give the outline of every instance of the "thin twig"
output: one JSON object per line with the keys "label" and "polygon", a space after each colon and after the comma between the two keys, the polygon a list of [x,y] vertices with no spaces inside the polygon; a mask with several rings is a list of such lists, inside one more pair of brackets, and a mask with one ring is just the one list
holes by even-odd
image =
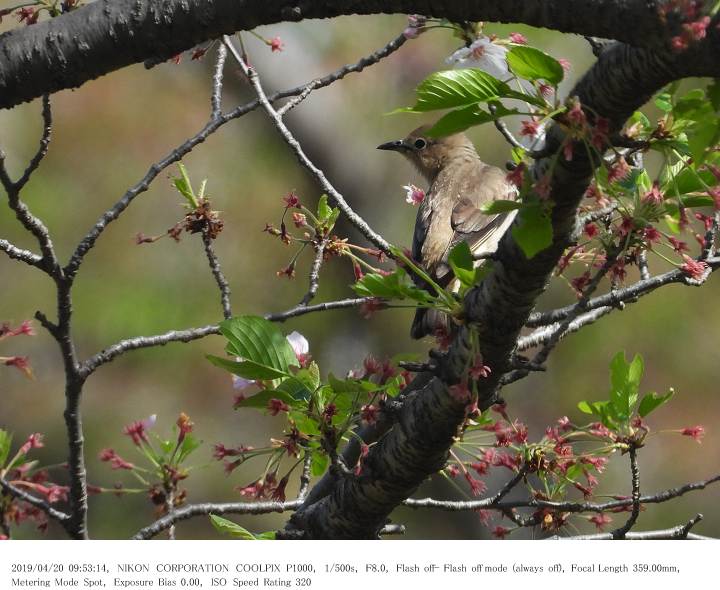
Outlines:
{"label": "thin twig", "polygon": [[326,240],[321,240],[318,245],[309,275],[309,288],[307,292],[303,297],[299,304],[301,306],[305,306],[316,296],[319,286],[319,274],[324,258],[324,252],[326,244]]}
{"label": "thin twig", "polygon": [[28,250],[21,249],[4,239],[0,239],[0,250],[6,253],[9,258],[21,261],[38,268],[45,271],[45,266],[42,257]]}
{"label": "thin twig", "polygon": [[639,471],[637,459],[637,447],[632,443],[629,449],[630,465],[632,480],[632,509],[631,514],[624,525],[612,531],[612,539],[624,539],[628,533],[636,523],[640,512],[640,494]]}
{"label": "thin twig", "polygon": [[151,336],[140,336],[123,340],[105,349],[86,360],[82,365],[80,371],[86,378],[102,365],[108,363],[128,351],[165,345],[172,342],[190,342],[211,335],[220,333],[217,325],[209,325],[204,327],[181,330],[173,330],[162,334]]}
{"label": "thin twig", "polygon": [[46,501],[32,495],[27,492],[16,487],[4,479],[0,478],[0,486],[4,492],[41,510],[49,517],[58,522],[65,528],[71,518],[70,515],[54,508]]}
{"label": "thin twig", "polygon": [[[594,298],[588,301],[585,306],[585,310],[592,310],[602,307],[615,307],[622,303],[629,303],[663,286],[675,283],[683,283],[697,286],[681,270],[675,269],[645,280],[641,280],[629,286]],[[545,326],[565,319],[576,305],[570,305],[558,309],[531,314],[525,325],[529,327]],[[720,257],[714,256],[705,260],[711,271],[715,271],[720,265]]]}
{"label": "thin twig", "polygon": [[[139,336],[123,340],[106,348],[89,358],[80,366],[80,374],[87,377],[101,366],[112,361],[117,357],[129,351],[165,345],[174,342],[181,342],[185,343],[200,339],[210,335],[216,335],[220,333],[217,325],[209,325],[201,327],[182,330],[172,330],[162,334],[150,336]],[[353,298],[326,302],[305,306],[298,305],[286,311],[264,315],[265,319],[275,322],[283,322],[289,319],[311,313],[357,307],[375,298]]]}
{"label": "thin twig", "polygon": [[[150,166],[144,177],[126,192],[118,202],[101,216],[76,248],[65,270],[69,278],[74,277],[83,259],[109,224],[116,220],[138,195],[148,190],[151,183],[164,169],[180,160],[226,123],[241,117],[261,106],[261,100],[257,99],[239,106],[227,113],[214,117],[196,134],[172,150],[163,158]],[[398,37],[380,50],[359,60],[356,64],[347,65],[321,79],[314,85],[314,89],[324,88],[352,73],[361,71],[366,67],[374,64],[395,51],[404,43],[405,39]],[[307,84],[274,93],[267,98],[270,103],[301,94],[307,88]]]}
{"label": "thin twig", "polygon": [[[430,508],[448,511],[471,511],[486,508],[498,510],[511,510],[515,508],[547,508],[561,512],[592,512],[599,513],[621,509],[633,505],[633,498],[613,500],[601,503],[591,502],[557,501],[550,501],[531,498],[526,500],[496,501],[492,502],[493,498],[467,501],[449,501],[427,498],[416,500],[409,499],[405,501],[405,505],[415,508]],[[698,491],[720,481],[720,474],[709,479],[672,488],[650,495],[640,496],[639,504],[654,504],[663,503],[693,491]],[[510,481],[514,481],[516,475]]]}
{"label": "thin twig", "polygon": [[227,53],[226,47],[222,44],[218,44],[217,56],[216,61],[213,78],[211,100],[211,118],[216,119],[221,116],[222,100],[223,71]]}
{"label": "thin twig", "polygon": [[280,513],[297,509],[301,503],[300,499],[286,502],[277,502],[273,501],[250,503],[208,503],[188,505],[176,510],[173,514],[164,516],[148,526],[138,531],[132,538],[136,540],[144,540],[152,538],[179,522],[198,516],[208,516],[212,514],[220,515],[227,514],[242,514],[249,515],[264,514],[276,512]]}
{"label": "thin twig", "polygon": [[243,72],[248,78],[255,91],[262,106],[285,141],[295,154],[301,165],[313,175],[322,188],[337,205],[353,225],[372,243],[390,257],[394,258],[390,245],[385,239],[374,231],[348,204],[343,197],[328,180],[323,171],[313,164],[304,152],[302,147],[289,130],[273,107],[263,89],[256,71],[247,65],[228,37],[224,36],[223,40],[231,54],[240,66]]}
{"label": "thin twig", "polygon": [[202,231],[202,237],[205,251],[211,271],[219,289],[221,297],[221,304],[224,318],[229,319],[232,315],[230,298],[231,294],[229,284],[221,268],[218,257],[213,248],[213,241],[207,231]]}
{"label": "thin twig", "polygon": [[485,508],[489,508],[498,504],[517,484],[521,482],[526,475],[529,469],[529,464],[523,464],[516,474],[507,482],[503,486],[497,493],[490,497],[482,500],[464,501],[446,501],[436,500],[432,498],[414,499],[407,499],[403,504],[411,508],[433,508],[452,511],[475,510]]}
{"label": "thin twig", "polygon": [[[699,522],[703,519],[702,514],[698,514],[686,523],[669,529],[638,532],[628,532],[623,538],[627,540],[662,540],[685,539],[709,539],[698,535],[694,535],[690,534],[690,530]],[[608,533],[601,533],[589,535],[581,535],[566,537],[553,537],[553,539],[560,540],[611,540],[615,538],[612,532]]]}
{"label": "thin twig", "polygon": [[42,99],[42,108],[43,130],[38,149],[21,177],[15,184],[19,192],[29,180],[32,174],[37,168],[47,153],[52,135],[52,113],[49,95],[44,95]]}

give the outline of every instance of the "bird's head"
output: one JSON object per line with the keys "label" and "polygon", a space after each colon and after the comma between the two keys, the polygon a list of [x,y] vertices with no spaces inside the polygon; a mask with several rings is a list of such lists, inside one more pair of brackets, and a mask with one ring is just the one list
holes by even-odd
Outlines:
{"label": "bird's head", "polygon": [[377,149],[395,151],[402,154],[416,166],[421,174],[431,183],[440,170],[449,162],[455,158],[470,155],[477,156],[472,143],[463,133],[459,133],[438,138],[428,137],[427,132],[431,126],[425,125],[416,129],[403,139],[391,141],[379,145]]}

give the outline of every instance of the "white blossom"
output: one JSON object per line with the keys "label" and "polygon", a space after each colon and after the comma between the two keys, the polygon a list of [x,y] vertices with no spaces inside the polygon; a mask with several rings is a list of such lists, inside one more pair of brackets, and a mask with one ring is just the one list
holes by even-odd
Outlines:
{"label": "white blossom", "polygon": [[468,47],[461,48],[453,53],[446,61],[450,64],[455,64],[456,67],[465,68],[478,68],[495,77],[502,80],[507,79],[510,75],[509,69],[506,58],[508,47],[494,43],[487,37],[484,36],[479,38]]}

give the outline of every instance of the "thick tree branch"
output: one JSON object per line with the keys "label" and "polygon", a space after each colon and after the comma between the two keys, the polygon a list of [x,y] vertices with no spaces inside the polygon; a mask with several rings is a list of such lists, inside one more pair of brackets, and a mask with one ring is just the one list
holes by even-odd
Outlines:
{"label": "thick tree branch", "polygon": [[[85,82],[123,67],[148,60],[157,63],[209,40],[262,25],[313,18],[325,18],[351,14],[418,13],[460,21],[514,22],[566,32],[611,39],[646,47],[665,47],[673,30],[668,31],[657,13],[658,2],[643,0],[575,0],[571,3],[554,0],[488,0],[481,2],[406,0],[330,0],[323,2],[307,0],[166,0],[161,3],[149,0],[98,0],[82,8],[34,25],[7,32],[0,36],[0,108],[6,108],[58,90],[78,87]],[[716,65],[704,75],[713,75],[720,67]]]}

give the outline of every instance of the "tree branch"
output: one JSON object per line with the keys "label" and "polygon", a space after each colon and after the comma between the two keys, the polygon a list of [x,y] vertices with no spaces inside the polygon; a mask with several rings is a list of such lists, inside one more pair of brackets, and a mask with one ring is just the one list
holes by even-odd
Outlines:
{"label": "tree branch", "polygon": [[223,41],[234,58],[240,66],[243,72],[248,78],[255,91],[262,106],[285,141],[295,154],[301,165],[311,173],[322,188],[340,209],[351,224],[355,226],[368,240],[390,257],[394,257],[389,244],[385,239],[374,231],[348,204],[343,197],[328,180],[322,170],[316,167],[304,152],[301,146],[289,130],[270,102],[261,85],[256,71],[248,66],[232,44],[229,38],[225,37]]}
{"label": "tree branch", "polygon": [[[474,3],[440,0],[430,3],[425,0],[331,0],[319,3],[308,0],[288,0],[269,3],[265,0],[167,0],[161,4],[148,0],[98,0],[79,9],[29,27],[19,28],[0,35],[0,53],[5,57],[0,66],[0,108],[6,108],[45,94],[79,86],[85,82],[123,67],[148,60],[158,63],[206,41],[241,30],[249,30],[261,25],[312,18],[325,18],[351,14],[418,13],[454,21],[484,21],[521,23],[571,33],[617,40],[640,47],[658,48],[666,45],[674,30],[669,30],[658,15],[658,2],[641,0],[575,0],[571,4],[554,0],[490,0]],[[694,75],[717,75],[720,66],[705,58],[702,65],[708,70]],[[710,33],[704,44],[709,50],[717,41],[717,35]]]}

